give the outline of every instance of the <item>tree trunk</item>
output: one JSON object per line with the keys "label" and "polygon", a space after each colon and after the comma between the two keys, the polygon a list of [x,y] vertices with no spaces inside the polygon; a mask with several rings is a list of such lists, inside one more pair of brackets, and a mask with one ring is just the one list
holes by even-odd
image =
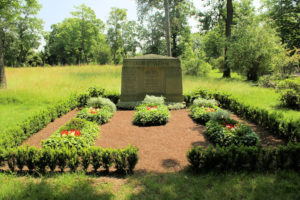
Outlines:
{"label": "tree trunk", "polygon": [[169,12],[169,4],[168,0],[164,0],[165,16],[165,26],[166,34],[167,50],[167,54],[168,56],[172,56],[171,50],[170,37],[170,27]]}
{"label": "tree trunk", "polygon": [[4,64],[4,56],[3,41],[3,37],[4,39],[3,35],[4,35],[2,31],[0,29],[0,37],[1,35],[0,40],[0,89],[8,87],[7,86],[5,73]]}
{"label": "tree trunk", "polygon": [[232,77],[231,76],[231,71],[228,64],[228,59],[227,55],[228,45],[230,41],[231,35],[231,27],[233,19],[233,9],[232,0],[227,0],[226,8],[227,8],[226,28],[225,32],[226,36],[225,53],[225,65],[223,73],[223,77],[228,78]]}

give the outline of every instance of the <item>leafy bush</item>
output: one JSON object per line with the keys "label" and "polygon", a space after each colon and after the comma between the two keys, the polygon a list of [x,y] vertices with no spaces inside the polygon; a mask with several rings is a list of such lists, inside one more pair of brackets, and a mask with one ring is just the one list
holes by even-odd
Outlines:
{"label": "leafy bush", "polygon": [[281,74],[274,73],[270,75],[265,75],[259,78],[259,82],[258,83],[260,87],[271,88],[276,88],[279,82],[284,79],[288,78],[289,77]]}
{"label": "leafy bush", "polygon": [[193,120],[201,124],[204,124],[210,120],[212,116],[213,115],[217,112],[220,112],[221,110],[220,108],[216,106],[210,107],[203,107],[205,106],[199,107],[195,105],[194,105],[190,107],[190,115]]}
{"label": "leafy bush", "polygon": [[96,109],[91,107],[89,108],[85,108],[78,113],[77,116],[78,118],[85,119],[89,121],[95,122],[100,125],[106,123],[110,120],[113,115],[113,112],[111,112],[111,108],[106,106],[105,106],[100,109]]}
{"label": "leafy bush", "polygon": [[155,104],[160,105],[158,104],[163,104],[165,103],[164,99],[165,99],[163,96],[159,97],[151,95],[146,95],[142,103],[145,104]]}
{"label": "leafy bush", "polygon": [[193,75],[195,76],[200,75],[204,75],[211,71],[212,66],[208,63],[201,59],[196,57],[195,57],[187,60],[183,61],[183,67],[185,71],[185,74],[189,75]]}
{"label": "leafy bush", "polygon": [[166,103],[167,106],[169,110],[176,110],[183,109],[187,106],[186,105],[183,101],[183,103],[177,103],[169,102],[171,103]]}
{"label": "leafy bush", "polygon": [[[95,138],[99,135],[99,131],[100,131],[98,126],[96,123],[87,121],[83,119],[75,118],[62,127],[49,138],[45,140],[42,141],[43,148],[44,147],[57,148],[61,148],[65,146],[70,147],[74,147],[79,150],[83,148],[84,147],[88,147],[93,145],[95,141]],[[67,135],[63,133],[66,131],[73,131],[71,130],[76,130],[80,131],[80,135]]]}
{"label": "leafy bush", "polygon": [[133,120],[133,124],[143,126],[163,125],[167,123],[170,117],[170,113],[167,107],[168,106],[163,105],[153,104],[140,104],[142,105],[138,106],[135,114]]}
{"label": "leafy bush", "polygon": [[237,121],[233,120],[229,119],[231,120],[226,120],[224,124],[212,120],[206,123],[206,130],[205,134],[207,135],[210,141],[221,146],[229,146],[233,144],[240,145],[245,145],[249,146],[258,145],[260,140],[259,139],[258,135],[248,126],[242,123],[238,123]]}
{"label": "leafy bush", "polygon": [[91,87],[88,89],[88,93],[90,97],[98,97],[103,95],[105,91],[106,90],[102,88],[92,87]]}
{"label": "leafy bush", "polygon": [[206,99],[199,97],[193,101],[193,105],[201,107],[201,106],[208,107],[213,107],[218,106],[219,103],[214,99]]}
{"label": "leafy bush", "polygon": [[288,79],[287,80],[281,81],[277,86],[276,91],[281,94],[281,99],[280,99],[283,105],[289,107],[297,109],[300,109],[300,81]]}
{"label": "leafy bush", "polygon": [[87,106],[95,108],[99,108],[108,107],[110,108],[111,112],[115,112],[116,111],[116,107],[114,103],[110,100],[106,98],[100,97],[92,97],[94,98],[90,98],[87,102]]}
{"label": "leafy bush", "polygon": [[288,169],[292,169],[298,171],[300,170],[300,143],[290,143],[286,146],[270,147],[266,148],[254,146],[238,146],[234,145],[227,147],[222,147],[218,146],[215,148],[211,147],[211,146],[205,149],[201,147],[194,147],[187,152],[187,157],[189,162],[194,169],[201,170],[245,170],[243,169],[250,170],[263,171],[267,170]]}

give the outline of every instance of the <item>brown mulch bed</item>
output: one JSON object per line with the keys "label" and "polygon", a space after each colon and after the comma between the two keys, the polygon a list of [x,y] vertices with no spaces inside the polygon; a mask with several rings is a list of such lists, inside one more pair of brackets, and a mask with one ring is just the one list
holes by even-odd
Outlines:
{"label": "brown mulch bed", "polygon": [[[209,143],[204,136],[205,128],[204,126],[196,124],[188,115],[188,109],[171,111],[171,117],[168,123],[164,126],[140,127],[132,125],[133,116],[135,111],[117,111],[110,122],[101,126],[101,133],[100,138],[95,141],[97,146],[116,148],[123,148],[131,144],[137,146],[139,149],[139,157],[140,159],[134,171],[147,172],[151,171],[160,172],[178,171],[189,165],[185,153],[194,145],[199,145],[205,147],[207,147]],[[41,147],[41,141],[46,139],[69,120],[76,116],[78,110],[74,110],[51,123],[45,128],[34,135],[22,144],[28,144],[34,146]],[[281,140],[276,138],[269,133],[251,123],[246,123],[250,126],[260,135],[263,146],[282,144],[285,143]],[[235,115],[231,117],[242,122],[242,120]]]}

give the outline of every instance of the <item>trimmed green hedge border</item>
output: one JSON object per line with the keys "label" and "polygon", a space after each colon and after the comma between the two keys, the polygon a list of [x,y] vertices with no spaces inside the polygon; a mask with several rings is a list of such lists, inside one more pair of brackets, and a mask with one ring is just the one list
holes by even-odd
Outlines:
{"label": "trimmed green hedge border", "polygon": [[231,95],[225,92],[213,91],[211,90],[199,89],[194,92],[184,95],[187,104],[191,104],[196,97],[210,98],[214,98],[220,103],[222,108],[228,109],[232,111],[236,114],[248,120],[253,122],[270,131],[274,135],[279,136],[285,138],[290,141],[296,142],[300,142],[300,120],[284,119],[280,113],[267,111],[267,110],[248,105],[238,100]]}
{"label": "trimmed green hedge border", "polygon": [[286,146],[268,147],[268,148],[253,146],[239,146],[233,145],[228,147],[224,147],[216,146],[216,148],[209,146],[206,150],[201,147],[194,147],[188,151],[187,156],[188,160],[193,168],[197,170],[202,170],[206,171],[215,170],[219,171],[236,170],[245,170],[262,171],[282,169],[290,169],[298,171],[300,170],[300,143],[290,143]]}
{"label": "trimmed green hedge border", "polygon": [[47,169],[53,172],[57,166],[63,173],[68,167],[71,171],[82,170],[87,171],[88,167],[92,166],[95,173],[101,166],[107,172],[109,172],[110,167],[115,166],[114,167],[118,172],[127,173],[132,173],[138,161],[138,148],[130,145],[123,149],[114,149],[98,147],[89,147],[78,150],[75,148],[64,147],[59,149],[49,148],[45,148],[39,149],[35,147],[28,147],[19,146],[19,147],[6,150],[0,147],[0,165],[7,164],[11,172],[13,172],[17,170],[22,171],[25,166],[28,168],[29,172],[35,171],[42,174],[48,171]]}

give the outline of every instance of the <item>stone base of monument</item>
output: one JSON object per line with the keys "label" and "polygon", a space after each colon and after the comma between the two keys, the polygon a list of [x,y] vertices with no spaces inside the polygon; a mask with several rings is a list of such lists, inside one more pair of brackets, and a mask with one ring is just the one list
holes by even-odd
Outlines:
{"label": "stone base of monument", "polygon": [[[117,108],[119,109],[128,110],[133,110],[139,105],[143,103],[142,101],[134,101],[130,102],[120,102],[117,104]],[[186,108],[186,103],[184,102],[165,102],[165,105],[170,109],[168,110],[173,110],[182,109]]]}
{"label": "stone base of monument", "polygon": [[124,59],[122,70],[122,81],[120,102],[117,106],[121,107],[124,105],[130,105],[141,101],[145,98],[146,94],[150,95],[159,96],[164,96],[166,102],[182,103],[184,100],[182,88],[182,71],[179,58],[170,57],[151,54],[147,55]]}

